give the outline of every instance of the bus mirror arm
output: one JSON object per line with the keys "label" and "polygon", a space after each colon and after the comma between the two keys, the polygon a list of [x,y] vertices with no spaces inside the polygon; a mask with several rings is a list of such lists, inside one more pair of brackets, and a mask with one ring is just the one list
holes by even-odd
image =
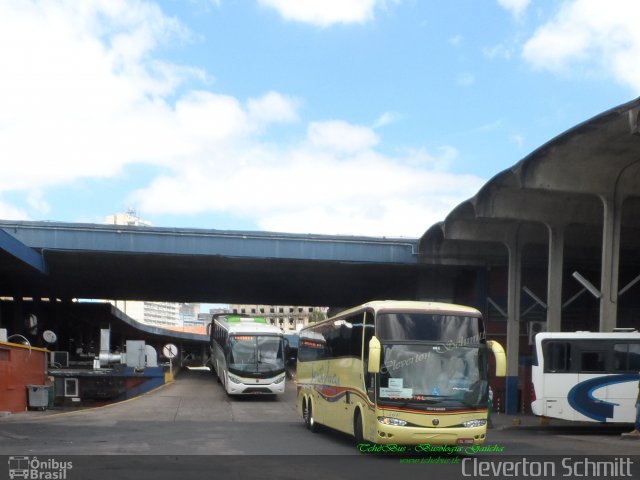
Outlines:
{"label": "bus mirror arm", "polygon": [[374,336],[369,340],[369,356],[368,360],[367,369],[368,373],[379,373],[380,369],[381,345],[379,340]]}
{"label": "bus mirror arm", "polygon": [[496,362],[496,377],[504,377],[506,374],[506,357],[505,352],[502,346],[496,341],[491,340],[487,341],[487,345],[491,350],[495,358]]}

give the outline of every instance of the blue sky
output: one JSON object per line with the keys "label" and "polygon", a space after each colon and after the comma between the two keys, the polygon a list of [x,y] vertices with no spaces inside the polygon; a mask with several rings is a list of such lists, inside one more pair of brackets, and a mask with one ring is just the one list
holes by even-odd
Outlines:
{"label": "blue sky", "polygon": [[102,223],[107,215],[135,208],[139,216],[156,226],[417,237],[496,175],[563,131],[640,94],[640,2],[618,0],[461,0],[439,1],[395,0],[90,0],[76,1],[0,0],[0,154],[0,218]]}

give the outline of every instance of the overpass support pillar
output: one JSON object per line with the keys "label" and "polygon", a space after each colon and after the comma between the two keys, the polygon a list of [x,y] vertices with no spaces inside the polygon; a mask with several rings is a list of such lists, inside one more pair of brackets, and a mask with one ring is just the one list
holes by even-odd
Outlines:
{"label": "overpass support pillar", "polygon": [[600,299],[600,332],[610,332],[617,326],[617,305],[620,250],[621,217],[622,205],[614,195],[610,197],[603,197],[604,210],[603,227],[601,271],[601,284],[600,288],[602,295]]}
{"label": "overpass support pillar", "polygon": [[509,259],[508,279],[507,332],[507,343],[506,347],[507,355],[507,369],[505,383],[505,413],[510,414],[516,414],[518,409],[519,346],[520,328],[520,302],[521,280],[521,247],[518,240],[518,229],[516,229],[514,234],[507,244]]}
{"label": "overpass support pillar", "polygon": [[562,300],[563,272],[564,257],[563,259],[564,245],[564,226],[558,225],[548,225],[549,235],[548,274],[547,293],[547,330],[551,332],[561,332]]}

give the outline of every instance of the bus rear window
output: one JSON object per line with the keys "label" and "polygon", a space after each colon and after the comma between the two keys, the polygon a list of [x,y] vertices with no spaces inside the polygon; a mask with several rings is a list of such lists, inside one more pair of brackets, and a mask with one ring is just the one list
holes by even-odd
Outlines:
{"label": "bus rear window", "polygon": [[484,341],[484,331],[481,319],[477,317],[448,314],[431,314],[407,312],[396,313],[385,312],[378,314],[376,321],[376,334],[381,341],[428,341],[455,342],[461,346],[480,343]]}

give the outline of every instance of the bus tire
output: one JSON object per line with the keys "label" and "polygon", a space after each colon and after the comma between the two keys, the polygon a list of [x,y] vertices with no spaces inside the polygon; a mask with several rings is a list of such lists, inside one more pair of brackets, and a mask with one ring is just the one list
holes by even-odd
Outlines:
{"label": "bus tire", "polygon": [[305,424],[309,430],[313,433],[318,433],[318,425],[313,416],[313,410],[310,398],[308,399],[303,408],[304,408],[303,413],[305,421]]}
{"label": "bus tire", "polygon": [[307,398],[303,398],[302,403],[302,415],[304,424],[307,429],[309,429],[309,419],[308,402]]}
{"label": "bus tire", "polygon": [[357,410],[355,415],[354,422],[354,437],[356,446],[360,444],[365,443],[363,431],[362,417],[360,412],[361,411]]}

